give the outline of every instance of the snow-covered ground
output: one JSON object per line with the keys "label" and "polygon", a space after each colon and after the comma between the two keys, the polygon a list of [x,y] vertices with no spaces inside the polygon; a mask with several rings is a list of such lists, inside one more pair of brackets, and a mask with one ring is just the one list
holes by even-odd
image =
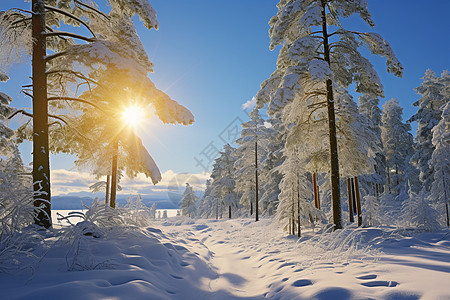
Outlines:
{"label": "snow-covered ground", "polygon": [[[256,223],[249,219],[216,220],[193,220],[181,218],[170,218],[165,220],[155,220],[154,226],[131,230],[113,230],[98,238],[83,235],[74,242],[53,245],[34,268],[11,274],[0,273],[1,299],[193,299],[429,299],[450,299],[450,232],[446,230],[434,233],[416,233],[389,228],[349,229],[332,233],[317,234],[318,229],[304,230],[302,240],[286,235],[268,218]],[[49,235],[43,242],[51,243],[53,238]]]}

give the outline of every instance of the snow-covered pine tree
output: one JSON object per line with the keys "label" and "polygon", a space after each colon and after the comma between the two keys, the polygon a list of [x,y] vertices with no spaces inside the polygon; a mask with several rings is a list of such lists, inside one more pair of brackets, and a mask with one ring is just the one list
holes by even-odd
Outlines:
{"label": "snow-covered pine tree", "polygon": [[382,112],[379,106],[379,99],[368,94],[363,94],[358,98],[359,102],[358,108],[360,113],[365,117],[367,122],[366,126],[375,134],[376,138],[375,142],[378,148],[371,150],[376,153],[374,159],[375,163],[374,168],[374,173],[366,175],[359,176],[360,185],[363,196],[366,195],[372,195],[379,199],[379,197],[383,192],[383,188],[386,181],[386,176],[385,157],[382,144],[381,135],[381,128],[382,124],[381,119]]}
{"label": "snow-covered pine tree", "polygon": [[401,213],[403,220],[403,225],[407,227],[413,227],[422,230],[428,231],[432,231],[437,230],[440,226],[438,220],[438,212],[429,205],[427,198],[428,192],[423,188],[418,194],[409,189],[409,198],[404,201],[402,207]]}
{"label": "snow-covered pine tree", "polygon": [[280,183],[280,188],[281,192],[279,196],[279,204],[277,208],[277,218],[284,230],[285,230],[290,234],[297,234],[300,238],[301,232],[302,221],[316,216],[317,212],[313,205],[308,200],[312,195],[311,190],[307,183],[308,181],[305,175],[305,171],[302,167],[302,165],[297,153],[291,148],[284,150],[285,160],[281,166],[279,167],[283,177]]}
{"label": "snow-covered pine tree", "polygon": [[212,181],[213,180],[209,179],[206,181],[206,185],[205,190],[199,202],[198,203],[198,216],[202,218],[210,218],[215,216],[215,210],[214,199],[212,195],[212,188],[211,183]]}
{"label": "snow-covered pine tree", "polygon": [[237,159],[235,163],[236,173],[235,171],[236,181],[236,190],[241,196],[240,203],[245,207],[250,208],[250,215],[255,214],[255,220],[259,221],[259,194],[260,190],[258,178],[261,172],[260,166],[261,164],[261,158],[266,155],[264,145],[267,144],[267,138],[271,135],[273,135],[273,130],[265,126],[264,121],[259,114],[259,110],[255,107],[249,114],[251,120],[241,124],[242,128],[241,137],[235,141],[239,146],[235,151],[235,155]]}
{"label": "snow-covered pine tree", "polygon": [[363,197],[362,212],[363,210],[363,226],[366,227],[376,226],[381,225],[380,218],[379,220],[380,206],[380,199],[374,196],[371,195],[367,195]]}
{"label": "snow-covered pine tree", "polygon": [[450,213],[449,209],[450,203],[450,102],[448,97],[445,106],[443,107],[441,119],[437,125],[432,129],[433,137],[432,142],[435,149],[434,150],[430,162],[430,167],[432,168],[434,177],[432,182],[431,189],[430,199],[432,203],[436,203],[440,212],[444,211],[443,215],[446,220],[445,222],[448,228],[450,225],[449,215]]}
{"label": "snow-covered pine tree", "polygon": [[238,209],[239,203],[235,190],[235,180],[234,176],[235,170],[234,166],[236,158],[233,154],[234,148],[227,144],[226,144],[223,151],[220,152],[220,156],[215,160],[211,176],[213,180],[212,185],[212,191],[211,193],[214,198],[216,214],[217,219],[219,215],[223,215],[221,209],[222,207],[228,210],[228,217],[231,218],[232,214],[232,208]]}
{"label": "snow-covered pine tree", "polygon": [[[354,14],[359,15],[371,28],[375,25],[368,10],[367,2],[362,0],[343,1],[339,0],[304,0],[290,1],[282,0],[277,4],[278,12],[269,22],[271,27],[269,31],[271,41],[270,48],[274,49],[277,45],[282,45],[277,63],[277,69],[268,80],[262,83],[261,88],[256,97],[258,107],[262,108],[265,104],[269,103],[268,111],[269,115],[283,108],[297,97],[303,104],[302,111],[309,108],[311,116],[317,115],[316,111],[320,109],[325,110],[325,115],[328,122],[329,153],[330,159],[332,200],[333,204],[333,222],[337,228],[342,228],[340,201],[338,149],[337,144],[333,88],[338,85],[348,89],[350,84],[355,83],[356,91],[370,94],[374,96],[383,96],[383,89],[376,72],[370,62],[359,53],[358,46],[365,46],[371,53],[387,57],[387,71],[401,77],[403,69],[390,46],[380,35],[372,32],[359,32],[344,29],[341,20]],[[338,27],[333,33],[328,30]]]}
{"label": "snow-covered pine tree", "polygon": [[[32,183],[29,171],[23,164],[13,130],[9,128],[6,123],[6,118],[17,109],[9,106],[12,100],[10,96],[0,91],[0,242],[6,238],[10,237],[19,230],[33,222],[34,212],[33,204]],[[0,71],[0,81],[4,81],[8,80],[8,76]]]}
{"label": "snow-covered pine tree", "polygon": [[279,185],[283,176],[278,167],[282,164],[284,160],[283,151],[286,140],[286,132],[284,124],[279,117],[268,118],[267,122],[271,125],[271,129],[273,130],[273,134],[267,137],[267,142],[263,145],[266,155],[263,159],[260,169],[262,194],[260,199],[261,207],[261,214],[270,216],[275,214],[279,202],[278,197],[281,192]]}
{"label": "snow-covered pine tree", "polygon": [[153,203],[149,210],[150,212],[150,217],[153,219],[157,218],[156,217],[156,203]]}
{"label": "snow-covered pine tree", "polygon": [[418,127],[415,136],[416,146],[416,150],[414,154],[411,158],[411,162],[416,165],[420,173],[420,179],[422,187],[427,191],[430,191],[433,179],[433,170],[429,163],[431,159],[435,147],[432,142],[433,135],[432,128],[437,125],[441,118],[442,113],[442,109],[449,100],[449,95],[445,95],[445,90],[450,90],[450,76],[447,70],[443,72],[440,78],[436,76],[434,72],[428,69],[424,75],[422,84],[415,89],[422,97],[412,104],[419,109],[407,122],[417,122]]}
{"label": "snow-covered pine tree", "polygon": [[[125,88],[132,89],[137,86],[144,95],[146,102],[153,105],[157,114],[163,122],[189,124],[193,122],[192,114],[155,87],[146,74],[152,71],[153,65],[149,60],[135,30],[132,17],[138,15],[147,29],[158,28],[155,12],[147,0],[107,1],[109,12],[103,12],[93,3],[81,0],[32,0],[32,12],[18,9],[12,9],[0,13],[0,56],[7,59],[1,61],[12,63],[14,56],[10,53],[24,53],[32,56],[33,90],[24,92],[33,97],[33,114],[22,110],[18,111],[33,118],[33,178],[35,194],[35,206],[44,208],[36,217],[36,223],[46,227],[51,227],[50,208],[50,183],[48,131],[56,125],[61,131],[67,126],[73,125],[67,115],[61,116],[65,111],[98,109],[102,106],[79,97],[77,89],[71,92],[70,87],[84,85],[91,87],[100,86],[99,78],[95,78],[95,74],[102,74],[109,67],[122,72],[114,73],[121,79],[135,84]],[[83,26],[89,33],[89,37],[72,32],[58,31],[62,24],[70,26]],[[73,38],[83,41],[77,44]],[[125,74],[132,78],[127,80]],[[106,102],[112,99],[101,99]],[[49,124],[49,116],[53,121]]]}
{"label": "snow-covered pine tree", "polygon": [[182,196],[180,207],[182,211],[182,216],[187,216],[191,218],[195,217],[197,214],[197,204],[198,198],[192,188],[189,184],[190,183],[186,183],[186,187],[184,192]]}
{"label": "snow-covered pine tree", "polygon": [[409,160],[414,151],[414,144],[412,134],[408,131],[412,130],[410,124],[405,124],[402,120],[403,109],[400,107],[397,99],[393,98],[388,101],[383,105],[382,126],[382,132],[381,136],[386,157],[386,184],[385,193],[396,197],[403,193],[408,193],[408,178],[405,177],[405,173],[409,165]]}

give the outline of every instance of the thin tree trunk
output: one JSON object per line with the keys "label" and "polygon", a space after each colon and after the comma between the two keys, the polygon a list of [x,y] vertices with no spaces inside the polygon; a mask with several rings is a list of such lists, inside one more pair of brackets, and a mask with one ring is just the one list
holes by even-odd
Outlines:
{"label": "thin tree trunk", "polygon": [[110,191],[111,181],[111,175],[107,175],[106,182],[105,200],[105,204],[108,204],[109,202]]}
{"label": "thin tree trunk", "polygon": [[355,183],[353,178],[350,179],[351,183],[351,190],[352,200],[353,208],[353,212],[356,212],[357,210],[356,200],[355,189]]}
{"label": "thin tree trunk", "polygon": [[253,215],[253,202],[251,198],[250,201],[250,216]]}
{"label": "thin tree trunk", "polygon": [[220,219],[219,218],[219,202],[220,201],[216,200],[216,220]]}
{"label": "thin tree trunk", "polygon": [[[298,185],[297,186],[297,203],[298,209],[297,214],[298,231],[298,237],[301,237],[301,217],[300,196],[300,179],[297,172]],[[310,216],[311,218],[311,215]]]}
{"label": "thin tree trunk", "polygon": [[450,227],[449,214],[449,210],[448,201],[446,204],[446,209],[447,223],[447,227]]}
{"label": "thin tree trunk", "polygon": [[[332,206],[333,216],[333,222],[335,226],[335,229],[342,229],[342,218],[340,194],[340,180],[339,169],[338,150],[336,130],[336,123],[333,92],[333,85],[331,79],[326,79],[327,97],[327,104],[329,127],[330,153],[331,179]],[[321,0],[322,8],[322,30],[324,46],[324,60],[331,66],[327,28],[326,13],[326,0]]]}
{"label": "thin tree trunk", "polygon": [[230,220],[231,218],[231,206],[230,204],[228,212],[229,218]]}
{"label": "thin tree trunk", "polygon": [[33,203],[36,213],[34,220],[35,224],[48,228],[52,226],[51,215],[51,200],[50,177],[49,147],[48,126],[47,84],[46,71],[46,65],[44,58],[46,55],[46,37],[42,34],[46,31],[44,0],[32,0],[32,38],[34,42],[32,52],[32,68],[33,90],[33,169],[32,173],[33,177],[33,183],[34,199]]}
{"label": "thin tree trunk", "polygon": [[111,193],[110,206],[115,209],[116,203],[117,181],[117,172],[118,152],[118,138],[114,138],[116,139],[113,142],[113,155],[112,159],[111,186]]}
{"label": "thin tree trunk", "polygon": [[315,207],[320,210],[320,204],[318,188],[317,183],[317,176],[315,172],[313,174],[313,187],[314,193]]}
{"label": "thin tree trunk", "polygon": [[359,187],[358,178],[356,175],[354,178],[355,187],[356,203],[358,223],[358,227],[362,225],[362,216],[361,207],[360,196]]}
{"label": "thin tree trunk", "polygon": [[259,221],[259,193],[258,174],[258,156],[257,145],[257,141],[255,141],[255,221]]}
{"label": "thin tree trunk", "polygon": [[347,184],[348,202],[349,220],[352,224],[354,222],[353,211],[351,187],[351,183],[350,178],[347,178]]}

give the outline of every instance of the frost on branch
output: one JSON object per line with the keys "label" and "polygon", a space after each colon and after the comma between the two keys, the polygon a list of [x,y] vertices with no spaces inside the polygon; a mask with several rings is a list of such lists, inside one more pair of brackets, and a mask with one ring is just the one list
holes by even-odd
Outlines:
{"label": "frost on branch", "polygon": [[369,50],[374,54],[386,57],[387,61],[386,63],[388,72],[392,73],[396,76],[401,77],[403,73],[403,67],[396,57],[394,52],[389,43],[384,39],[379,34],[371,32],[366,32],[368,33],[363,33],[359,35],[359,36]]}

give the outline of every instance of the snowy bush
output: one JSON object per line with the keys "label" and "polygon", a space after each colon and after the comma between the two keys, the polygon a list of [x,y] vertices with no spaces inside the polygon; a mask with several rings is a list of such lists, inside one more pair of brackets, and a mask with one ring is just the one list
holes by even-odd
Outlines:
{"label": "snowy bush", "polygon": [[14,274],[16,274],[20,272],[29,270],[33,273],[38,264],[48,249],[48,245],[44,241],[43,235],[38,230],[42,230],[42,228],[32,225],[24,229],[11,235],[3,236],[0,242],[0,272]]}
{"label": "snowy bush", "polygon": [[364,227],[368,227],[381,225],[381,223],[379,217],[380,204],[378,199],[373,196],[367,195],[362,199],[364,199],[362,207],[363,225]]}
{"label": "snowy bush", "polygon": [[141,227],[145,227],[150,226],[156,210],[156,205],[149,208],[144,204],[141,196],[139,195],[133,197],[129,197],[125,206],[120,209],[120,213],[125,224],[130,225]]}
{"label": "snowy bush", "polygon": [[402,213],[403,221],[400,225],[404,227],[414,227],[420,230],[429,231],[433,231],[437,230],[440,226],[438,220],[438,212],[429,205],[427,198],[428,193],[423,189],[417,194],[411,191],[409,192],[410,197],[403,204],[402,209]]}
{"label": "snowy bush", "polygon": [[[304,255],[311,258],[310,264],[314,261],[319,261],[323,263],[330,262],[337,262],[341,263],[352,259],[360,259],[375,258],[379,252],[371,247],[370,244],[365,241],[365,230],[352,228],[347,228],[333,231],[333,226],[326,226],[314,236],[309,239],[300,239],[298,243],[298,250]],[[304,261],[304,264],[308,265],[308,261]]]}

